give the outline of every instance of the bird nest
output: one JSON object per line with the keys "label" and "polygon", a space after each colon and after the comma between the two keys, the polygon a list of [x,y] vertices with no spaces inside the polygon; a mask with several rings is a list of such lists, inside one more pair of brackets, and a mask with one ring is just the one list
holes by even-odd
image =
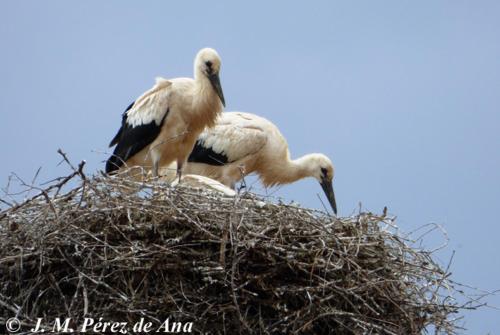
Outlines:
{"label": "bird nest", "polygon": [[431,252],[415,247],[411,240],[397,232],[393,217],[363,212],[346,218],[335,218],[325,213],[270,201],[248,193],[230,197],[181,184],[175,188],[160,182],[139,182],[118,176],[85,176],[81,163],[66,177],[55,180],[36,195],[20,204],[12,204],[0,214],[0,324],[16,315],[25,329],[36,326],[37,318],[51,330],[54,318],[69,318],[75,330],[87,318],[125,322],[130,328],[141,319],[158,326],[168,320],[191,325],[193,333],[223,334],[250,333],[274,334],[285,333],[316,334],[421,334],[433,329],[438,333],[454,333],[457,328],[454,316],[462,307],[451,297],[455,292],[448,271],[434,261]]}

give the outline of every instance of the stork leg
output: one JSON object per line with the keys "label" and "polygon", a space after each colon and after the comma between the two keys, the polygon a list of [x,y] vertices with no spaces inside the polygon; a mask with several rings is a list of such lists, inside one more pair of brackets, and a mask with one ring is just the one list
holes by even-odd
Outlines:
{"label": "stork leg", "polygon": [[177,165],[177,174],[179,184],[181,182],[182,172],[183,162],[179,162],[178,160]]}
{"label": "stork leg", "polygon": [[159,151],[154,149],[152,150],[151,151],[152,170],[152,174],[154,178],[158,178],[159,176],[159,164],[161,156],[162,155],[158,152]]}
{"label": "stork leg", "polygon": [[153,165],[152,174],[154,178],[157,178],[159,176],[158,173],[159,168],[159,164],[157,160],[155,160],[153,161]]}

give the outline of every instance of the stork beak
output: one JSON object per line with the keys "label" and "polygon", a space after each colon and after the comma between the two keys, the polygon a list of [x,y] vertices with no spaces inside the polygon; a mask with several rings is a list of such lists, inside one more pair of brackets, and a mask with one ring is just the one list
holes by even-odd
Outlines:
{"label": "stork beak", "polygon": [[322,180],[320,183],[321,186],[332,208],[333,212],[337,215],[337,209],[335,197],[333,187],[332,181],[331,181],[326,178],[322,178]]}
{"label": "stork beak", "polygon": [[210,74],[208,77],[213,87],[220,99],[224,107],[225,107],[225,101],[221,85],[220,80],[218,73],[212,73],[214,74]]}

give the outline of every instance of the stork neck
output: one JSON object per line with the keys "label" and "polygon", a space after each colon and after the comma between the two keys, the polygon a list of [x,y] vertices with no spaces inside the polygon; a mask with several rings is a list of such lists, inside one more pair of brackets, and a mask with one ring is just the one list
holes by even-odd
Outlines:
{"label": "stork neck", "polygon": [[287,158],[283,163],[278,166],[274,166],[271,171],[268,171],[265,176],[263,174],[261,177],[265,185],[269,186],[292,183],[296,181],[304,178],[309,176],[308,158],[307,155],[294,160]]}
{"label": "stork neck", "polygon": [[193,90],[193,100],[192,105],[194,114],[200,122],[199,124],[203,129],[205,126],[210,127],[215,125],[216,116],[222,111],[222,105],[210,82],[206,76],[199,71],[195,71],[195,79],[194,77],[195,84]]}
{"label": "stork neck", "polygon": [[201,74],[196,77],[195,78],[195,90],[196,88],[198,94],[201,94],[210,95],[213,89],[209,80],[208,79],[204,74]]}
{"label": "stork neck", "polygon": [[216,108],[216,104],[218,101],[218,97],[215,92],[209,80],[203,74],[196,78],[195,77],[194,95],[195,99],[194,103],[198,106],[203,108],[204,107],[208,107],[209,104],[211,108]]}
{"label": "stork neck", "polygon": [[310,171],[309,173],[310,168],[309,159],[310,159],[309,155],[305,155],[294,160],[289,160],[288,168],[289,172],[294,179],[292,180],[294,181],[310,176]]}

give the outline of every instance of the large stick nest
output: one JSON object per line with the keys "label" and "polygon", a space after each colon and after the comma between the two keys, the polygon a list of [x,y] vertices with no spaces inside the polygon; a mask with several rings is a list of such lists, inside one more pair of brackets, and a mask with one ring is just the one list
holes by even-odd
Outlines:
{"label": "large stick nest", "polygon": [[[15,315],[28,327],[34,325],[39,316],[47,323],[57,317],[71,317],[74,324],[80,324],[85,316],[108,320],[134,322],[142,318],[157,324],[167,319],[192,323],[196,333],[225,334],[247,333],[384,334],[419,334],[432,329],[440,333],[455,333],[454,317],[461,307],[450,295],[454,292],[448,271],[434,262],[430,252],[414,247],[412,241],[397,233],[393,218],[363,212],[348,218],[335,218],[320,212],[264,200],[248,193],[232,198],[181,185],[174,188],[160,182],[138,182],[124,178],[100,176],[86,177],[80,164],[71,175],[59,179],[22,204],[13,204],[0,214],[0,323]],[[67,182],[76,180],[78,184],[68,191],[63,187]]]}

